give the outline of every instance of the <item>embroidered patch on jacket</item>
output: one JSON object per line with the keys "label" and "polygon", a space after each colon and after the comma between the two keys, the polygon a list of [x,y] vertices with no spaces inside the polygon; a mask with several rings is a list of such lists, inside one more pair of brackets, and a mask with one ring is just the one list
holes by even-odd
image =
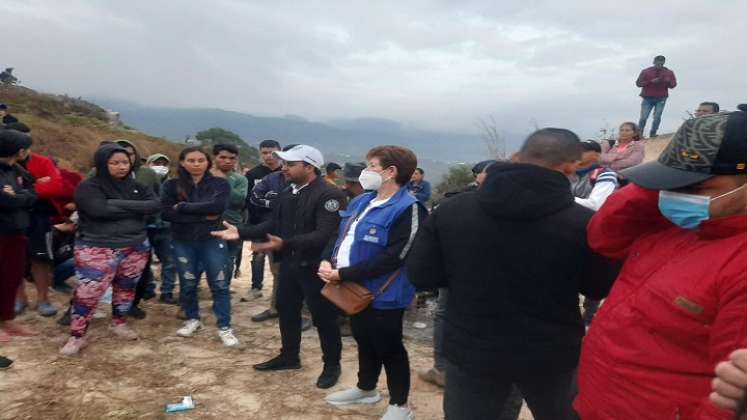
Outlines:
{"label": "embroidered patch on jacket", "polygon": [[364,241],[374,243],[379,243],[379,238],[374,236],[368,235],[364,235],[363,240]]}
{"label": "embroidered patch on jacket", "polygon": [[681,308],[694,315],[699,315],[703,313],[704,309],[702,306],[682,296],[677,296],[674,301],[675,304]]}
{"label": "embroidered patch on jacket", "polygon": [[330,212],[335,212],[339,210],[340,208],[340,203],[339,201],[334,199],[330,199],[325,202],[324,206],[325,210],[329,211]]}

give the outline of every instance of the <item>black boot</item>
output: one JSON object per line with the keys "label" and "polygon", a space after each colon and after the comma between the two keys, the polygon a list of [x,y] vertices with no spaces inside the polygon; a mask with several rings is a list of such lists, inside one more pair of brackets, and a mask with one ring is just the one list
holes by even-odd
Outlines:
{"label": "black boot", "polygon": [[159,299],[161,303],[172,305],[177,305],[180,303],[174,298],[172,293],[162,293]]}
{"label": "black boot", "polygon": [[129,312],[128,313],[129,316],[135,319],[141,320],[145,318],[146,314],[144,310],[143,310],[137,306],[132,306]]}
{"label": "black boot", "polygon": [[290,370],[294,370],[302,368],[299,359],[293,360],[288,360],[282,354],[266,362],[254,365],[254,369],[260,371],[269,371]]}
{"label": "black boot", "polygon": [[322,372],[317,381],[317,387],[323,389],[327,389],[332,387],[337,384],[338,381],[341,374],[341,368],[339,364],[335,365],[331,365],[325,364]]}
{"label": "black boot", "polygon": [[0,356],[0,369],[6,369],[10,367],[13,363],[13,360],[10,359],[2,356]]}

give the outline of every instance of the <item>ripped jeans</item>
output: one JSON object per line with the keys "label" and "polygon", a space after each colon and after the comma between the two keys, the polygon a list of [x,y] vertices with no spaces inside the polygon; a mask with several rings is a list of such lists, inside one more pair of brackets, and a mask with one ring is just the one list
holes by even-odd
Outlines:
{"label": "ripped jeans", "polygon": [[180,282],[180,288],[181,303],[187,319],[200,319],[198,298],[199,274],[204,269],[212,294],[213,300],[213,310],[217,320],[218,329],[231,328],[231,307],[229,287],[229,277],[233,273],[229,273],[227,265],[228,253],[225,241],[217,239],[208,239],[199,241],[183,241],[173,240],[173,257]]}

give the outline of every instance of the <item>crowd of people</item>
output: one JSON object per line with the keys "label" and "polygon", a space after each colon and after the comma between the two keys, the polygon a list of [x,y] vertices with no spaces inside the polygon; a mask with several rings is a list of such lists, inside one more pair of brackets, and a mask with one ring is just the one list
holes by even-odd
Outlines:
{"label": "crowd of people", "polygon": [[[232,328],[231,284],[239,275],[245,241],[251,241],[251,285],[246,300],[263,297],[265,264],[270,264],[273,282],[269,309],[252,317],[255,322],[279,318],[280,348],[276,357],[253,366],[259,372],[301,369],[301,332],[315,326],[323,355],[316,387],[330,389],[341,379],[341,321],[348,317],[358,356],[358,382],[325,397],[331,405],[374,404],[383,399],[376,386],[384,369],[389,401],[382,420],[414,419],[409,403],[412,370],[403,337],[403,319],[418,290],[438,291],[434,330],[434,364],[417,377],[444,388],[444,412],[447,419],[516,419],[525,400],[535,419],[728,419],[742,414],[747,383],[747,276],[744,268],[747,234],[747,105],[734,112],[721,112],[717,103],[702,102],[692,118],[683,123],[659,158],[645,164],[644,114],[639,124],[624,121],[613,141],[581,140],[571,129],[545,128],[533,132],[509,161],[485,160],[472,167],[473,183],[434,202],[414,151],[392,144],[369,149],[364,162],[328,163],[314,146],[266,140],[258,144],[261,164],[241,172],[238,147],[228,144],[184,147],[175,162],[162,153],[141,158],[136,144],[127,140],[103,140],[93,158],[93,167],[86,177],[60,168],[51,159],[33,152],[32,131],[1,108],[4,124],[0,136],[0,342],[40,333],[14,319],[31,308],[23,283],[25,277],[34,283],[37,313],[47,317],[58,314],[48,297],[50,287],[72,295],[58,322],[70,328],[61,355],[76,356],[88,345],[87,330],[102,301],[112,303],[111,334],[126,341],[139,338],[127,319],[147,317],[139,302],[155,297],[160,282],[160,303],[180,307],[173,334],[187,339],[203,328],[197,291],[203,277],[210,288],[218,336],[225,347],[237,347],[241,337]],[[636,83],[645,90],[676,87],[674,75],[658,56]],[[664,102],[648,90],[643,108],[656,108],[651,135],[656,135]],[[0,368],[13,362],[0,357]]]}

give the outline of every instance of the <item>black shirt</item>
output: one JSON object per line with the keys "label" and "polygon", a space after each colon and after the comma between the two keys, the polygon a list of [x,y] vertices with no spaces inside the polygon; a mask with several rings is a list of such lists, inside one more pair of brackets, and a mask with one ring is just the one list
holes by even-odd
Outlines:
{"label": "black shirt", "polygon": [[246,175],[249,186],[249,193],[247,194],[246,207],[249,211],[249,220],[250,224],[259,224],[263,219],[263,215],[269,211],[268,209],[262,208],[255,205],[250,202],[251,192],[255,185],[261,181],[266,176],[270,174],[281,170],[280,166],[273,170],[262,164],[255,167],[248,171]]}

